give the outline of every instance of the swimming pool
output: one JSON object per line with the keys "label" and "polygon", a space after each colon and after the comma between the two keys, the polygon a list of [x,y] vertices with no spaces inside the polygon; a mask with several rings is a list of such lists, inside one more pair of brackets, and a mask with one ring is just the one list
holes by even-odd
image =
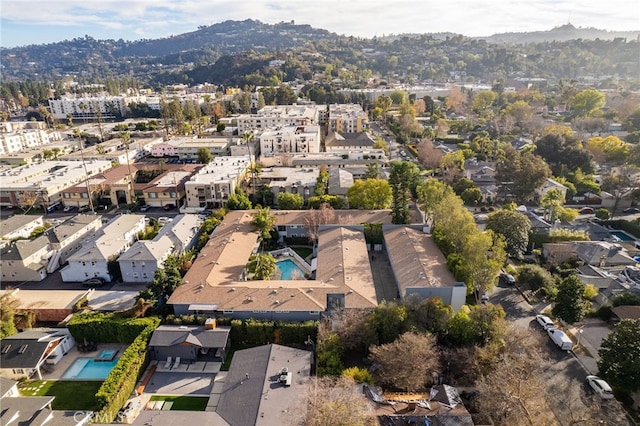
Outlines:
{"label": "swimming pool", "polygon": [[621,241],[627,242],[631,242],[635,241],[635,238],[634,238],[625,232],[623,231],[610,231],[610,233]]}
{"label": "swimming pool", "polygon": [[90,358],[78,358],[65,372],[62,377],[63,380],[104,380],[109,374],[118,361],[118,359],[114,359],[111,361],[96,361]]}
{"label": "swimming pool", "polygon": [[95,359],[97,361],[112,361],[115,357],[118,351],[117,349],[105,349],[107,350],[102,350]]}
{"label": "swimming pool", "polygon": [[277,267],[281,271],[281,275],[280,280],[304,279],[305,271],[296,264],[293,260],[289,259],[285,259],[276,262]]}

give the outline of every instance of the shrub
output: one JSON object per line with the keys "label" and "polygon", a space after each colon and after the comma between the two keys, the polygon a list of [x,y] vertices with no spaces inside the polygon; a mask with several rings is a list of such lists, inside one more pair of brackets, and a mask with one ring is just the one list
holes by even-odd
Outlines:
{"label": "shrub", "polygon": [[611,319],[612,315],[612,307],[608,305],[603,305],[597,310],[595,314],[596,316],[604,321],[608,321]]}
{"label": "shrub", "polygon": [[595,213],[596,218],[600,219],[601,220],[605,220],[609,219],[610,215],[609,211],[605,208],[600,208],[596,210]]}
{"label": "shrub", "polygon": [[626,306],[631,305],[636,306],[640,305],[640,296],[630,293],[622,293],[612,298],[612,303],[614,307],[621,306]]}
{"label": "shrub", "polygon": [[358,383],[366,383],[373,384],[373,377],[371,373],[367,369],[358,367],[352,367],[344,370],[342,373],[343,376],[351,378]]}
{"label": "shrub", "polygon": [[154,317],[140,318],[136,319],[118,318],[112,314],[105,314],[98,312],[84,313],[86,314],[74,315],[67,326],[71,334],[76,341],[86,340],[95,342],[110,343],[131,344],[139,335],[144,330],[149,326],[154,324],[157,326],[159,319]]}

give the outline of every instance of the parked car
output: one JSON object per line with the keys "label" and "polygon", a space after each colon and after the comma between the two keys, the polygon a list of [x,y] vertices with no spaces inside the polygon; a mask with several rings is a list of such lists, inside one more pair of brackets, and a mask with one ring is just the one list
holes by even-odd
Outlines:
{"label": "parked car", "polygon": [[562,350],[569,351],[573,349],[573,343],[569,337],[562,331],[552,327],[546,329],[547,333],[553,342]]}
{"label": "parked car", "polygon": [[516,282],[514,277],[510,274],[504,272],[500,274],[499,279],[499,283],[503,285],[515,285]]}
{"label": "parked car", "polygon": [[606,381],[598,377],[593,375],[586,376],[586,380],[590,387],[603,399],[613,399],[614,397],[612,389]]}
{"label": "parked car", "polygon": [[584,207],[579,210],[580,215],[581,214],[592,214],[594,213],[594,209],[590,207]]}
{"label": "parked car", "polygon": [[139,210],[141,212],[145,212],[149,210],[150,208],[150,206],[146,205],[142,206],[141,206]]}
{"label": "parked car", "polygon": [[63,212],[69,212],[71,211],[76,207],[68,205],[70,206],[65,206],[63,210]]}
{"label": "parked car", "polygon": [[165,211],[169,211],[174,209],[175,207],[175,205],[173,204],[167,204],[163,206],[163,208]]}
{"label": "parked car", "polygon": [[541,326],[545,331],[550,328],[554,328],[554,324],[552,320],[548,317],[544,315],[536,315],[536,320]]}
{"label": "parked car", "polygon": [[640,209],[635,207],[630,207],[623,210],[623,213],[628,214],[633,214],[640,213]]}
{"label": "parked car", "polygon": [[95,278],[91,278],[86,280],[81,284],[85,287],[95,288],[96,287],[101,287],[105,283],[104,279],[97,277]]}
{"label": "parked car", "polygon": [[173,221],[173,219],[169,217],[162,216],[157,219],[159,224],[163,225],[167,224]]}

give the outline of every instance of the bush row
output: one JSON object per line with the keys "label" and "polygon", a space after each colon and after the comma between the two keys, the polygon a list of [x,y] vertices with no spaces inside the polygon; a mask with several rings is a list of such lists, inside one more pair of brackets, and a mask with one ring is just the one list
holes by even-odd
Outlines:
{"label": "bush row", "polygon": [[296,322],[274,321],[248,319],[244,321],[235,319],[231,320],[227,319],[218,319],[217,325],[231,325],[231,330],[230,337],[233,344],[251,346],[271,343],[282,344],[302,344],[310,338],[314,341],[316,340],[318,323],[317,321]]}
{"label": "bush row", "polygon": [[140,378],[149,362],[149,355],[147,350],[153,331],[156,329],[160,322],[159,318],[155,318],[149,317],[146,326],[123,353],[115,367],[112,370],[99,389],[95,396],[99,409],[98,418],[114,421],[118,413],[134,390],[137,382]]}
{"label": "bush row", "polygon": [[71,334],[77,342],[85,340],[94,342],[107,343],[131,344],[140,334],[144,330],[151,325],[157,326],[158,319],[152,317],[135,319],[118,318],[110,314],[105,314],[98,312],[85,313],[87,314],[74,315],[67,326]]}

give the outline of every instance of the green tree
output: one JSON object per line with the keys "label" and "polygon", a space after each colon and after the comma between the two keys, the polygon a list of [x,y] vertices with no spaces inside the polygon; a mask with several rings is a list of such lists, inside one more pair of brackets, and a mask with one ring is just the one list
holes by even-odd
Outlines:
{"label": "green tree", "polygon": [[211,152],[208,148],[202,147],[197,150],[197,154],[198,162],[202,164],[206,164],[210,163],[213,159],[213,156]]}
{"label": "green tree", "polygon": [[241,191],[236,191],[236,193],[229,195],[229,196],[225,204],[225,208],[229,210],[247,210],[252,208],[252,204],[250,199]]}
{"label": "green tree", "polygon": [[397,224],[404,224],[408,223],[409,217],[409,203],[418,184],[420,175],[420,170],[414,163],[406,161],[392,161],[389,179],[389,183],[392,191],[392,223]]}
{"label": "green tree", "polygon": [[275,259],[270,253],[259,253],[251,255],[251,256],[247,265],[247,271],[252,274],[251,279],[256,280],[269,280],[275,272],[277,268]]}
{"label": "green tree", "polygon": [[264,240],[269,240],[271,232],[275,224],[275,217],[271,213],[270,207],[264,207],[262,208],[258,208],[254,217],[251,222],[258,230],[263,241]]}
{"label": "green tree", "polygon": [[584,117],[588,117],[592,116],[602,108],[605,104],[605,94],[594,89],[587,89],[575,94],[571,102],[572,109],[577,116]]}
{"label": "green tree", "polygon": [[470,206],[474,206],[478,204],[482,199],[482,193],[481,189],[477,187],[468,188],[463,191],[461,195],[461,198],[466,205]]}
{"label": "green tree", "polygon": [[504,210],[499,210],[489,215],[485,228],[492,231],[503,238],[505,242],[505,249],[508,255],[513,258],[521,259],[527,249],[529,240],[529,234],[531,230],[531,223],[528,217],[519,212]]}
{"label": "green tree", "polygon": [[304,204],[304,200],[302,196],[298,194],[294,194],[285,192],[278,193],[277,201],[278,207],[283,210],[301,210]]}
{"label": "green tree", "polygon": [[364,180],[358,180],[348,189],[347,196],[350,207],[356,209],[383,209],[388,208],[392,200],[392,190],[388,182],[383,179],[368,179]]}
{"label": "green tree", "polygon": [[579,278],[575,275],[570,275],[562,280],[558,286],[558,291],[553,308],[553,314],[569,324],[573,324],[581,320],[586,314],[591,305],[590,302],[584,299],[585,286]]}
{"label": "green tree", "polygon": [[467,284],[469,291],[473,291],[478,299],[485,292],[490,290],[495,286],[497,277],[506,259],[506,255],[504,251],[504,243],[501,238],[496,238],[492,231],[479,232],[475,231],[469,235],[461,251],[462,267],[467,278]]}
{"label": "green tree", "polygon": [[19,304],[17,300],[12,297],[10,293],[5,293],[0,296],[0,338],[4,339],[4,338],[18,333],[18,330],[15,324],[15,313]]}
{"label": "green tree", "polygon": [[535,192],[551,175],[551,171],[549,167],[543,159],[529,152],[519,153],[509,145],[505,150],[505,157],[497,164],[497,181],[502,182],[515,196],[518,201],[522,203],[527,201],[533,196]]}
{"label": "green tree", "polygon": [[423,181],[417,186],[416,190],[420,207],[425,213],[426,219],[432,220],[434,212],[438,205],[448,196],[453,194],[452,188],[439,180],[432,178],[430,178]]}
{"label": "green tree", "polygon": [[555,295],[557,292],[556,282],[552,275],[545,269],[537,265],[532,265],[526,264],[518,267],[516,271],[516,276],[518,284],[524,289],[527,289],[535,292],[541,289],[546,292],[547,295]]}
{"label": "green tree", "polygon": [[338,196],[330,195],[323,195],[319,196],[313,196],[309,197],[308,202],[308,207],[312,209],[318,209],[324,204],[330,205],[333,209],[339,209],[343,208],[345,203],[343,198]]}
{"label": "green tree", "polygon": [[440,335],[446,331],[447,324],[454,312],[451,306],[443,302],[441,298],[435,297],[432,298],[417,300],[410,298],[405,302],[408,312],[410,324],[420,330],[426,330],[435,335]]}
{"label": "green tree", "polygon": [[404,305],[392,302],[384,302],[377,306],[367,319],[366,326],[376,337],[377,344],[383,344],[392,342],[401,334],[406,330],[407,309]]}
{"label": "green tree", "polygon": [[615,387],[623,389],[628,392],[635,392],[640,390],[640,320],[636,319],[626,319],[617,324],[613,332],[604,339],[598,352],[600,359],[598,363],[599,374]]}
{"label": "green tree", "polygon": [[365,176],[366,179],[378,179],[380,176],[380,165],[377,163],[368,163],[367,166],[367,170]]}

